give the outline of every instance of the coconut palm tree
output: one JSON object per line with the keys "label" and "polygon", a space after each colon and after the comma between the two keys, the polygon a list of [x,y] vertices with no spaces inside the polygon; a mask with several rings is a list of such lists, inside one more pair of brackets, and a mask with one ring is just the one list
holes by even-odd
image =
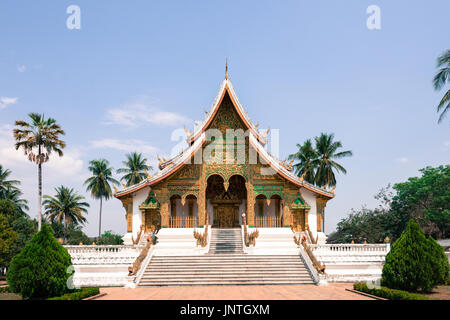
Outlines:
{"label": "coconut palm tree", "polygon": [[333,141],[334,137],[334,134],[321,133],[320,137],[315,137],[315,148],[318,155],[317,168],[315,180],[316,185],[323,187],[332,187],[336,185],[336,182],[334,170],[337,172],[342,172],[346,175],[346,169],[341,165],[334,160],[336,159],[340,159],[345,157],[352,156],[352,151],[345,151],[337,152],[338,149],[342,147],[342,143],[339,141]]}
{"label": "coconut palm tree", "polygon": [[[450,50],[447,50],[437,58],[437,68],[440,68],[433,80],[435,90],[441,90],[446,83],[450,83]],[[437,113],[441,112],[439,118],[438,123],[441,123],[447,113],[450,109],[450,88],[444,95],[437,107]]]}
{"label": "coconut palm tree", "polygon": [[17,188],[17,187],[20,183],[20,181],[16,180],[8,180],[9,175],[10,177],[11,172],[10,170],[5,168],[0,164],[0,195],[1,197],[3,193],[6,193],[9,189],[13,188]]}
{"label": "coconut palm tree", "polygon": [[112,192],[111,188],[110,183],[114,184],[119,185],[119,182],[112,177],[113,168],[109,166],[109,162],[103,158],[98,160],[93,160],[89,162],[89,167],[88,169],[92,172],[92,176],[85,181],[84,184],[87,185],[86,189],[91,192],[92,197],[100,200],[99,223],[99,238],[101,235],[101,225],[102,203],[103,199],[108,200],[112,196]]}
{"label": "coconut palm tree", "polygon": [[146,164],[147,160],[146,158],[142,158],[142,153],[133,152],[126,155],[126,161],[122,162],[125,168],[121,168],[117,170],[117,173],[125,173],[120,180],[125,181],[126,185],[133,185],[138,183],[146,178],[146,171],[152,170],[153,168]]}
{"label": "coconut palm tree", "polygon": [[288,156],[288,160],[299,161],[293,165],[294,171],[299,177],[303,176],[304,180],[310,183],[315,183],[315,171],[317,167],[318,163],[318,155],[312,144],[311,140],[309,139],[304,142],[304,145],[297,144],[298,151],[295,153]]}
{"label": "coconut palm tree", "polygon": [[0,193],[0,199],[5,199],[9,200],[23,213],[25,213],[25,210],[29,210],[28,204],[27,200],[20,198],[23,194],[18,188],[14,187],[8,187],[5,191]]}
{"label": "coconut palm tree", "polygon": [[60,225],[65,225],[66,229],[73,226],[83,224],[87,221],[84,215],[88,213],[87,208],[89,207],[89,203],[82,201],[85,199],[84,196],[78,194],[72,189],[62,186],[55,188],[56,193],[55,197],[44,195],[43,205],[45,210],[45,214],[52,223],[56,223]]}
{"label": "coconut palm tree", "polygon": [[48,161],[50,156],[53,152],[57,153],[60,157],[64,155],[62,149],[66,146],[65,142],[59,139],[59,135],[65,135],[65,133],[52,117],[45,119],[44,115],[33,113],[28,114],[31,121],[29,122],[19,120],[15,122],[16,127],[13,131],[14,137],[16,141],[15,146],[16,151],[20,148],[24,150],[25,155],[27,155],[29,160],[37,164],[38,166],[38,231],[41,231],[42,207],[42,164]]}

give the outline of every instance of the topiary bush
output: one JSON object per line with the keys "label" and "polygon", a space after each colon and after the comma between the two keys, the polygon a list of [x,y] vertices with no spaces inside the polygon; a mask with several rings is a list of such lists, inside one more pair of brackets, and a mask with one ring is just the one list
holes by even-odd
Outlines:
{"label": "topiary bush", "polygon": [[427,239],[417,223],[413,220],[410,220],[406,228],[398,239],[392,245],[390,252],[387,254],[382,272],[382,285],[395,289],[410,291],[419,291],[430,292],[432,288],[438,284],[443,283],[442,274],[446,270],[448,271],[448,260],[446,269],[442,259],[438,253],[438,248],[434,246],[435,241],[431,238]]}
{"label": "topiary bush", "polygon": [[53,297],[61,295],[68,292],[67,281],[71,274],[67,272],[67,268],[72,264],[70,255],[65,248],[60,245],[54,236],[51,227],[44,224],[40,232],[34,235],[30,242],[26,245],[22,252],[14,257],[10,264],[10,267],[6,275],[8,284],[12,292],[21,294],[24,299],[32,299]]}
{"label": "topiary bush", "polygon": [[449,276],[450,266],[446,255],[442,246],[440,245],[430,236],[427,240],[428,242],[430,255],[433,262],[432,264],[433,274],[433,279],[436,285],[443,285],[447,284],[447,281]]}

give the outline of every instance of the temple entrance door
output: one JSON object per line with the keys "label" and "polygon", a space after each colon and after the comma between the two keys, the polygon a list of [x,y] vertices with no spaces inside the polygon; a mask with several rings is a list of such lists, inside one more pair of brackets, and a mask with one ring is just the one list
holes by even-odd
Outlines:
{"label": "temple entrance door", "polygon": [[145,213],[145,219],[144,224],[145,228],[145,232],[151,232],[159,228],[161,224],[161,219],[160,214],[156,211],[158,210],[146,210]]}
{"label": "temple entrance door", "polygon": [[231,228],[235,227],[239,225],[239,221],[237,213],[238,211],[236,206],[223,205],[219,205],[214,207],[214,227],[223,228]]}
{"label": "temple entrance door", "polygon": [[299,229],[299,226],[301,229],[299,230],[305,231],[306,224],[305,217],[305,211],[303,210],[293,210],[292,219],[292,224],[294,228]]}

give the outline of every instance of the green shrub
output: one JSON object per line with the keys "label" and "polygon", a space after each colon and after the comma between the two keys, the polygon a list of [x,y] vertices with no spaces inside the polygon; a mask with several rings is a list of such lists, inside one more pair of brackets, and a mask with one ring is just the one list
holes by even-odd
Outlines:
{"label": "green shrub", "polygon": [[440,245],[430,236],[427,240],[428,241],[430,256],[433,262],[432,264],[433,274],[433,278],[435,285],[439,285],[446,284],[449,274],[450,268],[447,256],[446,255],[442,246]]}
{"label": "green shrub", "polygon": [[7,286],[3,287],[0,287],[0,293],[9,293],[10,291],[9,287]]}
{"label": "green shrub", "polygon": [[47,299],[49,300],[80,300],[96,295],[100,293],[100,291],[98,287],[84,287],[86,288],[79,289],[74,291],[74,292],[66,294],[65,295],[51,298]]}
{"label": "green shrub", "polygon": [[367,283],[355,283],[353,286],[354,290],[364,292],[376,296],[384,298],[391,300],[436,300],[431,298],[430,298],[420,294],[407,292],[407,291],[392,289],[383,286],[376,288],[368,288]]}
{"label": "green shrub", "polygon": [[72,264],[70,256],[66,249],[62,247],[54,237],[51,227],[47,225],[43,225],[41,231],[34,235],[30,242],[27,244],[20,254],[16,255],[11,262],[10,267],[7,273],[7,281],[12,292],[21,294],[24,299],[37,298],[45,298],[62,295],[67,291],[67,281],[71,274],[67,272],[68,267]]}
{"label": "green shrub", "polygon": [[123,244],[123,240],[121,235],[117,234],[110,230],[106,231],[105,231],[97,241],[96,243],[99,245],[119,245]]}
{"label": "green shrub", "polygon": [[438,254],[438,248],[434,245],[435,241],[431,238],[427,239],[417,223],[413,220],[410,220],[409,224],[398,239],[393,244],[390,251],[386,256],[385,262],[382,273],[382,285],[395,289],[410,291],[416,291],[420,290],[428,292],[434,287],[444,281],[442,275],[443,272],[448,271],[448,260],[446,268],[440,253]]}

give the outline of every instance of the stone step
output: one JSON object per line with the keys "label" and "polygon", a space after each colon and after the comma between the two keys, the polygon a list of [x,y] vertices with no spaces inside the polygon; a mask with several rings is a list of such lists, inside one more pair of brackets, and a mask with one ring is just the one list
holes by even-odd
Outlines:
{"label": "stone step", "polygon": [[308,280],[248,280],[228,281],[226,280],[204,281],[152,281],[140,282],[138,286],[142,287],[149,286],[197,286],[222,285],[226,286],[243,285],[311,285],[315,283],[310,279]]}

